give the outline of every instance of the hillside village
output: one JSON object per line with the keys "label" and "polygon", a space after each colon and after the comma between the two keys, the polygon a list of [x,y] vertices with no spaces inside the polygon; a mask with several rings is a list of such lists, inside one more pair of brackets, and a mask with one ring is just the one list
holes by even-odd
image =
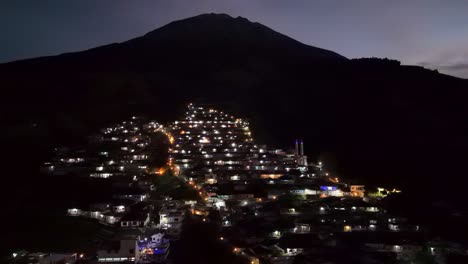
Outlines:
{"label": "hillside village", "polygon": [[[363,184],[347,181],[328,172],[327,165],[306,155],[308,146],[302,139],[291,139],[291,150],[284,150],[256,143],[248,120],[231,115],[212,105],[189,104],[180,119],[165,125],[138,116],[102,129],[98,134],[88,137],[89,144],[78,149],[56,148],[54,159],[42,165],[43,176],[92,178],[107,182],[111,187],[112,193],[108,198],[89,202],[87,198],[70,205],[65,213],[68,217],[99,223],[100,228],[95,237],[93,250],[84,251],[56,252],[53,247],[43,252],[19,250],[12,253],[10,263],[71,263],[181,263],[192,256],[202,259],[218,254],[203,245],[186,241],[208,241],[225,253],[219,260],[229,257],[238,262],[255,264],[330,263],[375,261],[370,263],[395,263],[424,258],[442,264],[450,254],[468,255],[468,246],[439,238],[430,233],[430,229],[404,216],[390,212],[381,204],[387,195],[398,195],[401,190],[381,188],[370,191]],[[212,230],[202,238],[199,231],[205,228]],[[200,250],[189,249],[187,245]]]}

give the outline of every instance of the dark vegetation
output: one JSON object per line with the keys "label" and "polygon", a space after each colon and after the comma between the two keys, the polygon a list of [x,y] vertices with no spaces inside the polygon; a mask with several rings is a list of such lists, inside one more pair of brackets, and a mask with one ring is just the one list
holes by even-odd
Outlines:
{"label": "dark vegetation", "polygon": [[172,246],[171,251],[176,252],[183,252],[183,254],[175,254],[173,257],[175,263],[208,263],[245,264],[249,263],[248,259],[233,254],[233,247],[226,242],[220,241],[219,228],[216,224],[210,223],[202,223],[188,219],[184,225],[180,240],[178,241]]}
{"label": "dark vegetation", "polygon": [[151,136],[150,145],[146,146],[147,151],[151,154],[148,161],[148,169],[158,169],[164,166],[167,162],[169,157],[168,148],[170,147],[170,143],[166,135],[162,133],[157,133]]}
{"label": "dark vegetation", "polygon": [[102,180],[75,177],[65,178],[40,175],[36,173],[31,179],[26,179],[10,189],[5,189],[3,194],[9,194],[4,206],[2,215],[5,215],[1,231],[3,240],[8,242],[0,248],[0,259],[15,250],[24,249],[42,251],[53,249],[59,252],[71,252],[78,250],[88,253],[92,251],[96,234],[100,228],[97,221],[66,216],[67,209],[75,206],[82,207],[99,200],[106,201],[111,197],[111,187],[109,183]]}
{"label": "dark vegetation", "polygon": [[156,189],[150,193],[151,199],[162,199],[165,197],[170,197],[176,200],[183,200],[181,199],[190,200],[199,200],[200,198],[196,190],[192,188],[184,182],[179,178],[173,175],[171,171],[167,171],[162,175],[156,175],[152,177]]}

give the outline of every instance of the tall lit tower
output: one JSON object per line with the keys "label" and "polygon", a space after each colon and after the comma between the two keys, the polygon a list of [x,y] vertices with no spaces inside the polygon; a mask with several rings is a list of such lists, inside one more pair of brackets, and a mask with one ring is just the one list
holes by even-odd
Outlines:
{"label": "tall lit tower", "polygon": [[299,144],[298,139],[296,139],[295,144],[295,156],[299,156]]}
{"label": "tall lit tower", "polygon": [[300,150],[299,147],[299,143],[297,139],[296,142],[296,151],[297,161],[297,165],[302,166],[307,166],[307,156],[304,155],[304,143],[302,139],[301,138],[300,145]]}

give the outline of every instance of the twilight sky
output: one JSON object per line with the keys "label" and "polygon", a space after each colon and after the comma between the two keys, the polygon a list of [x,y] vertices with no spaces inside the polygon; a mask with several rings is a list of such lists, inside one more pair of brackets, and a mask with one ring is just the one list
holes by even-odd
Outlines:
{"label": "twilight sky", "polygon": [[335,51],[349,58],[362,57],[386,57],[400,60],[405,64],[417,64],[456,76],[468,78],[468,0],[290,0],[141,0],[137,1],[129,0],[41,0],[1,0],[0,5],[0,62],[81,50],[115,42],[121,42],[138,36],[173,21],[204,13],[226,13],[232,16],[243,16],[252,21],[259,22],[273,29],[307,44]]}

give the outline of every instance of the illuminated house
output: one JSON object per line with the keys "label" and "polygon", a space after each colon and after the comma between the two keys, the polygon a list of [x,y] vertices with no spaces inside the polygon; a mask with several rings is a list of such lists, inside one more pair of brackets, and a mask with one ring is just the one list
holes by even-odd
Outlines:
{"label": "illuminated house", "polygon": [[140,254],[140,258],[139,263],[165,263],[166,260],[169,253],[170,244],[169,240],[164,238],[164,233],[157,233],[148,238],[146,237],[142,239],[139,239],[138,244],[138,249]]}
{"label": "illuminated house", "polygon": [[294,230],[292,231],[295,233],[310,233],[310,231],[311,229],[309,224],[296,223],[295,226]]}
{"label": "illuminated house", "polygon": [[364,185],[351,185],[350,187],[350,191],[352,196],[360,197],[364,197],[365,187]]}
{"label": "illuminated house", "polygon": [[419,225],[408,222],[408,219],[400,217],[393,217],[388,219],[388,229],[392,231],[398,232],[403,231],[420,231],[420,227]]}
{"label": "illuminated house", "polygon": [[210,173],[209,174],[205,174],[205,183],[208,184],[213,184],[217,183],[217,178],[216,174]]}
{"label": "illuminated house", "polygon": [[125,201],[127,200],[122,200],[121,202],[117,202],[113,204],[112,205],[112,211],[118,213],[123,213],[127,211],[132,203],[130,201],[126,202]]}
{"label": "illuminated house", "polygon": [[108,224],[108,225],[112,225],[116,224],[120,220],[123,215],[118,213],[113,213],[109,212],[107,213],[103,213],[102,216],[103,216],[101,220],[100,218],[101,223]]}
{"label": "illuminated house", "polygon": [[120,227],[127,228],[139,228],[144,227],[148,225],[150,221],[150,214],[146,212],[135,211],[131,211],[131,212],[124,215],[120,220]]}
{"label": "illuminated house", "polygon": [[160,220],[159,221],[159,228],[166,230],[166,234],[176,235],[180,234],[182,227],[182,223],[185,216],[185,209],[179,204],[175,201],[170,201],[165,203],[159,213]]}
{"label": "illuminated house", "polygon": [[326,186],[320,186],[320,195],[323,197],[332,196],[341,197],[343,196],[343,192],[342,191],[338,186],[332,185],[328,185]]}
{"label": "illuminated house", "polygon": [[83,211],[77,208],[71,208],[73,209],[68,209],[67,212],[68,215],[73,216],[81,216],[83,215]]}
{"label": "illuminated house", "polygon": [[140,256],[137,243],[137,240],[133,239],[125,239],[117,241],[112,241],[105,244],[97,251],[97,258],[99,263],[133,263],[138,262]]}
{"label": "illuminated house", "polygon": [[114,194],[113,197],[119,199],[124,199],[131,200],[137,202],[145,201],[148,197],[148,194],[142,190],[138,188],[126,188],[124,189],[116,190],[117,194]]}
{"label": "illuminated house", "polygon": [[314,248],[320,248],[323,243],[317,234],[308,233],[306,234],[289,234],[281,237],[278,245],[283,251],[282,255],[287,256],[295,256],[304,252],[305,251],[310,250]]}
{"label": "illuminated house", "polygon": [[130,200],[122,200],[116,199],[110,202],[104,202],[94,203],[80,209],[75,207],[67,210],[67,215],[72,216],[78,216],[87,217],[98,220],[102,223],[112,225],[118,222],[123,215],[128,212],[131,206],[135,204],[135,202]]}
{"label": "illuminated house", "polygon": [[216,209],[220,210],[225,208],[226,206],[226,201],[216,196],[213,196],[208,198],[208,202],[212,204]]}

